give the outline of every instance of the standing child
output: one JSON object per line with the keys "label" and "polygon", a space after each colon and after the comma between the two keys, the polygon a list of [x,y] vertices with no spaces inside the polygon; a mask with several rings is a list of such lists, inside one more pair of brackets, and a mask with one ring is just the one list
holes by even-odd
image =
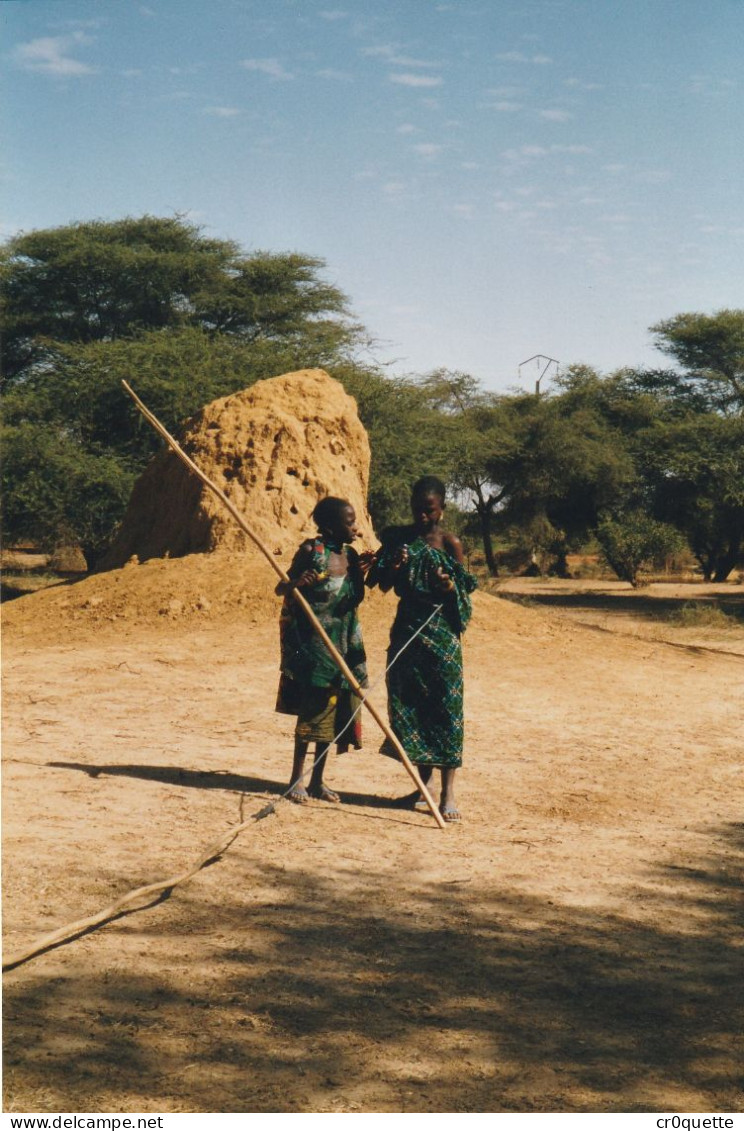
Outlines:
{"label": "standing child", "polygon": [[[471,616],[470,594],[477,585],[476,579],[464,569],[460,540],[440,527],[445,505],[445,487],[437,477],[427,476],[414,483],[411,498],[413,524],[388,528],[382,535],[382,546],[375,555],[364,555],[363,564],[368,571],[367,585],[379,585],[383,592],[393,588],[400,600],[391,632],[388,665],[405,645],[405,653],[390,669],[387,677],[390,720],[394,732],[413,763],[417,765],[423,783],[428,784],[434,767],[441,769],[440,811],[446,822],[461,820],[454,793],[455,771],[462,763],[464,727],[463,706],[463,670],[461,636]],[[417,792],[406,800],[421,810],[429,807]],[[395,752],[383,746],[384,753]]]}
{"label": "standing child", "polygon": [[[285,598],[280,618],[281,674],[276,710],[297,716],[289,800],[305,804],[310,797],[337,803],[341,798],[323,783],[325,764],[331,743],[338,734],[337,753],[361,747],[361,720],[354,712],[359,702],[306,614],[292,596],[292,590],[299,589],[361,686],[367,686],[366,659],[357,612],[365,592],[359,556],[350,544],[357,535],[354,509],[345,499],[326,497],[319,502],[312,513],[319,534],[300,545],[288,572],[290,582],[280,582],[275,591]],[[301,781],[309,743],[315,742],[315,758],[308,790]]]}

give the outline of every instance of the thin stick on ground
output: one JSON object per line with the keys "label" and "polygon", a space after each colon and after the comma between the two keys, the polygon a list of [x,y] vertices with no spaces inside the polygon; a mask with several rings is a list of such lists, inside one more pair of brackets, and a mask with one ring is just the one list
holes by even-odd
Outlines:
{"label": "thin stick on ground", "polygon": [[241,832],[257,821],[275,811],[273,802],[240,824],[230,829],[208,847],[188,870],[173,876],[132,890],[101,911],[87,917],[68,924],[38,939],[24,950],[11,954],[3,960],[2,969],[6,972],[61,943],[75,938],[128,912],[145,909],[194,876],[208,864],[221,856]]}
{"label": "thin stick on ground", "polygon": [[[365,692],[313,612],[312,608],[298,589],[293,589],[292,593],[326,646],[332,658],[356,695],[362,699],[365,707],[396,751],[406,771],[425,800],[432,815],[441,829],[447,829],[447,824],[438,809],[427,787],[421,779],[402,745],[390,726],[372,702],[365,696]],[[121,383],[145,418],[166,442],[169,447],[222,503],[240,527],[258,548],[283,582],[289,582],[290,578],[232,503],[220,489],[183,450],[175,439],[145,405],[125,380]]]}

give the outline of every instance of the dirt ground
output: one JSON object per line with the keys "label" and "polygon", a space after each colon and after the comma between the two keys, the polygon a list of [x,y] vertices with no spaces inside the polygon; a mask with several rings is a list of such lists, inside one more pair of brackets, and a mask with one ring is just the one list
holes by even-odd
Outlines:
{"label": "dirt ground", "polygon": [[[410,784],[401,766],[377,756],[378,734],[365,718],[365,751],[333,759],[327,779],[342,793],[342,805],[280,803],[276,813],[252,824],[222,857],[166,899],[48,952],[5,974],[5,1110],[17,1112],[717,1112],[742,1110],[742,777],[744,630],[732,614],[726,626],[675,626],[667,615],[691,600],[716,603],[741,616],[743,587],[655,586],[636,592],[621,584],[536,581],[502,585],[502,597],[479,592],[466,639],[466,753],[458,794],[465,821],[442,832],[430,818],[394,806]],[[291,761],[291,720],[273,712],[278,660],[276,610],[268,567],[222,571],[223,585],[208,582],[214,566],[205,558],[136,567],[9,601],[5,635],[4,918],[6,956],[59,926],[104,907],[129,889],[185,870],[209,843],[283,792]],[[394,601],[375,595],[361,612],[373,677],[380,675]],[[241,585],[256,596],[241,602]]]}

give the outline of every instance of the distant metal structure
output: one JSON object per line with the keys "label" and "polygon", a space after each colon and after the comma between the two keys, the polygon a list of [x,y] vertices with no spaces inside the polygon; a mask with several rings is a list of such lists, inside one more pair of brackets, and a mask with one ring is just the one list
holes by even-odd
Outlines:
{"label": "distant metal structure", "polygon": [[553,376],[557,375],[559,368],[559,360],[540,354],[533,356],[519,364],[518,369],[518,374],[520,381],[522,368],[534,361],[539,370],[543,362],[545,364],[536,381],[535,386],[535,395],[540,396],[540,384],[542,380],[546,375],[551,365],[555,366],[555,370]]}

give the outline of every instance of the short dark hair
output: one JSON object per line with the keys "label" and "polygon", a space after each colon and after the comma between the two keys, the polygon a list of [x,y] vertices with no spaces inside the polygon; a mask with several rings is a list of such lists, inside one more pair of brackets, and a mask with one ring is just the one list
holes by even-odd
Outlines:
{"label": "short dark hair", "polygon": [[438,496],[443,504],[445,503],[446,491],[444,483],[437,476],[423,476],[415,482],[411,490],[411,498],[419,498],[428,495],[434,495]]}
{"label": "short dark hair", "polygon": [[328,496],[320,500],[316,505],[312,513],[312,517],[320,530],[332,528],[341,520],[341,513],[343,509],[351,506],[348,500],[332,496]]}

